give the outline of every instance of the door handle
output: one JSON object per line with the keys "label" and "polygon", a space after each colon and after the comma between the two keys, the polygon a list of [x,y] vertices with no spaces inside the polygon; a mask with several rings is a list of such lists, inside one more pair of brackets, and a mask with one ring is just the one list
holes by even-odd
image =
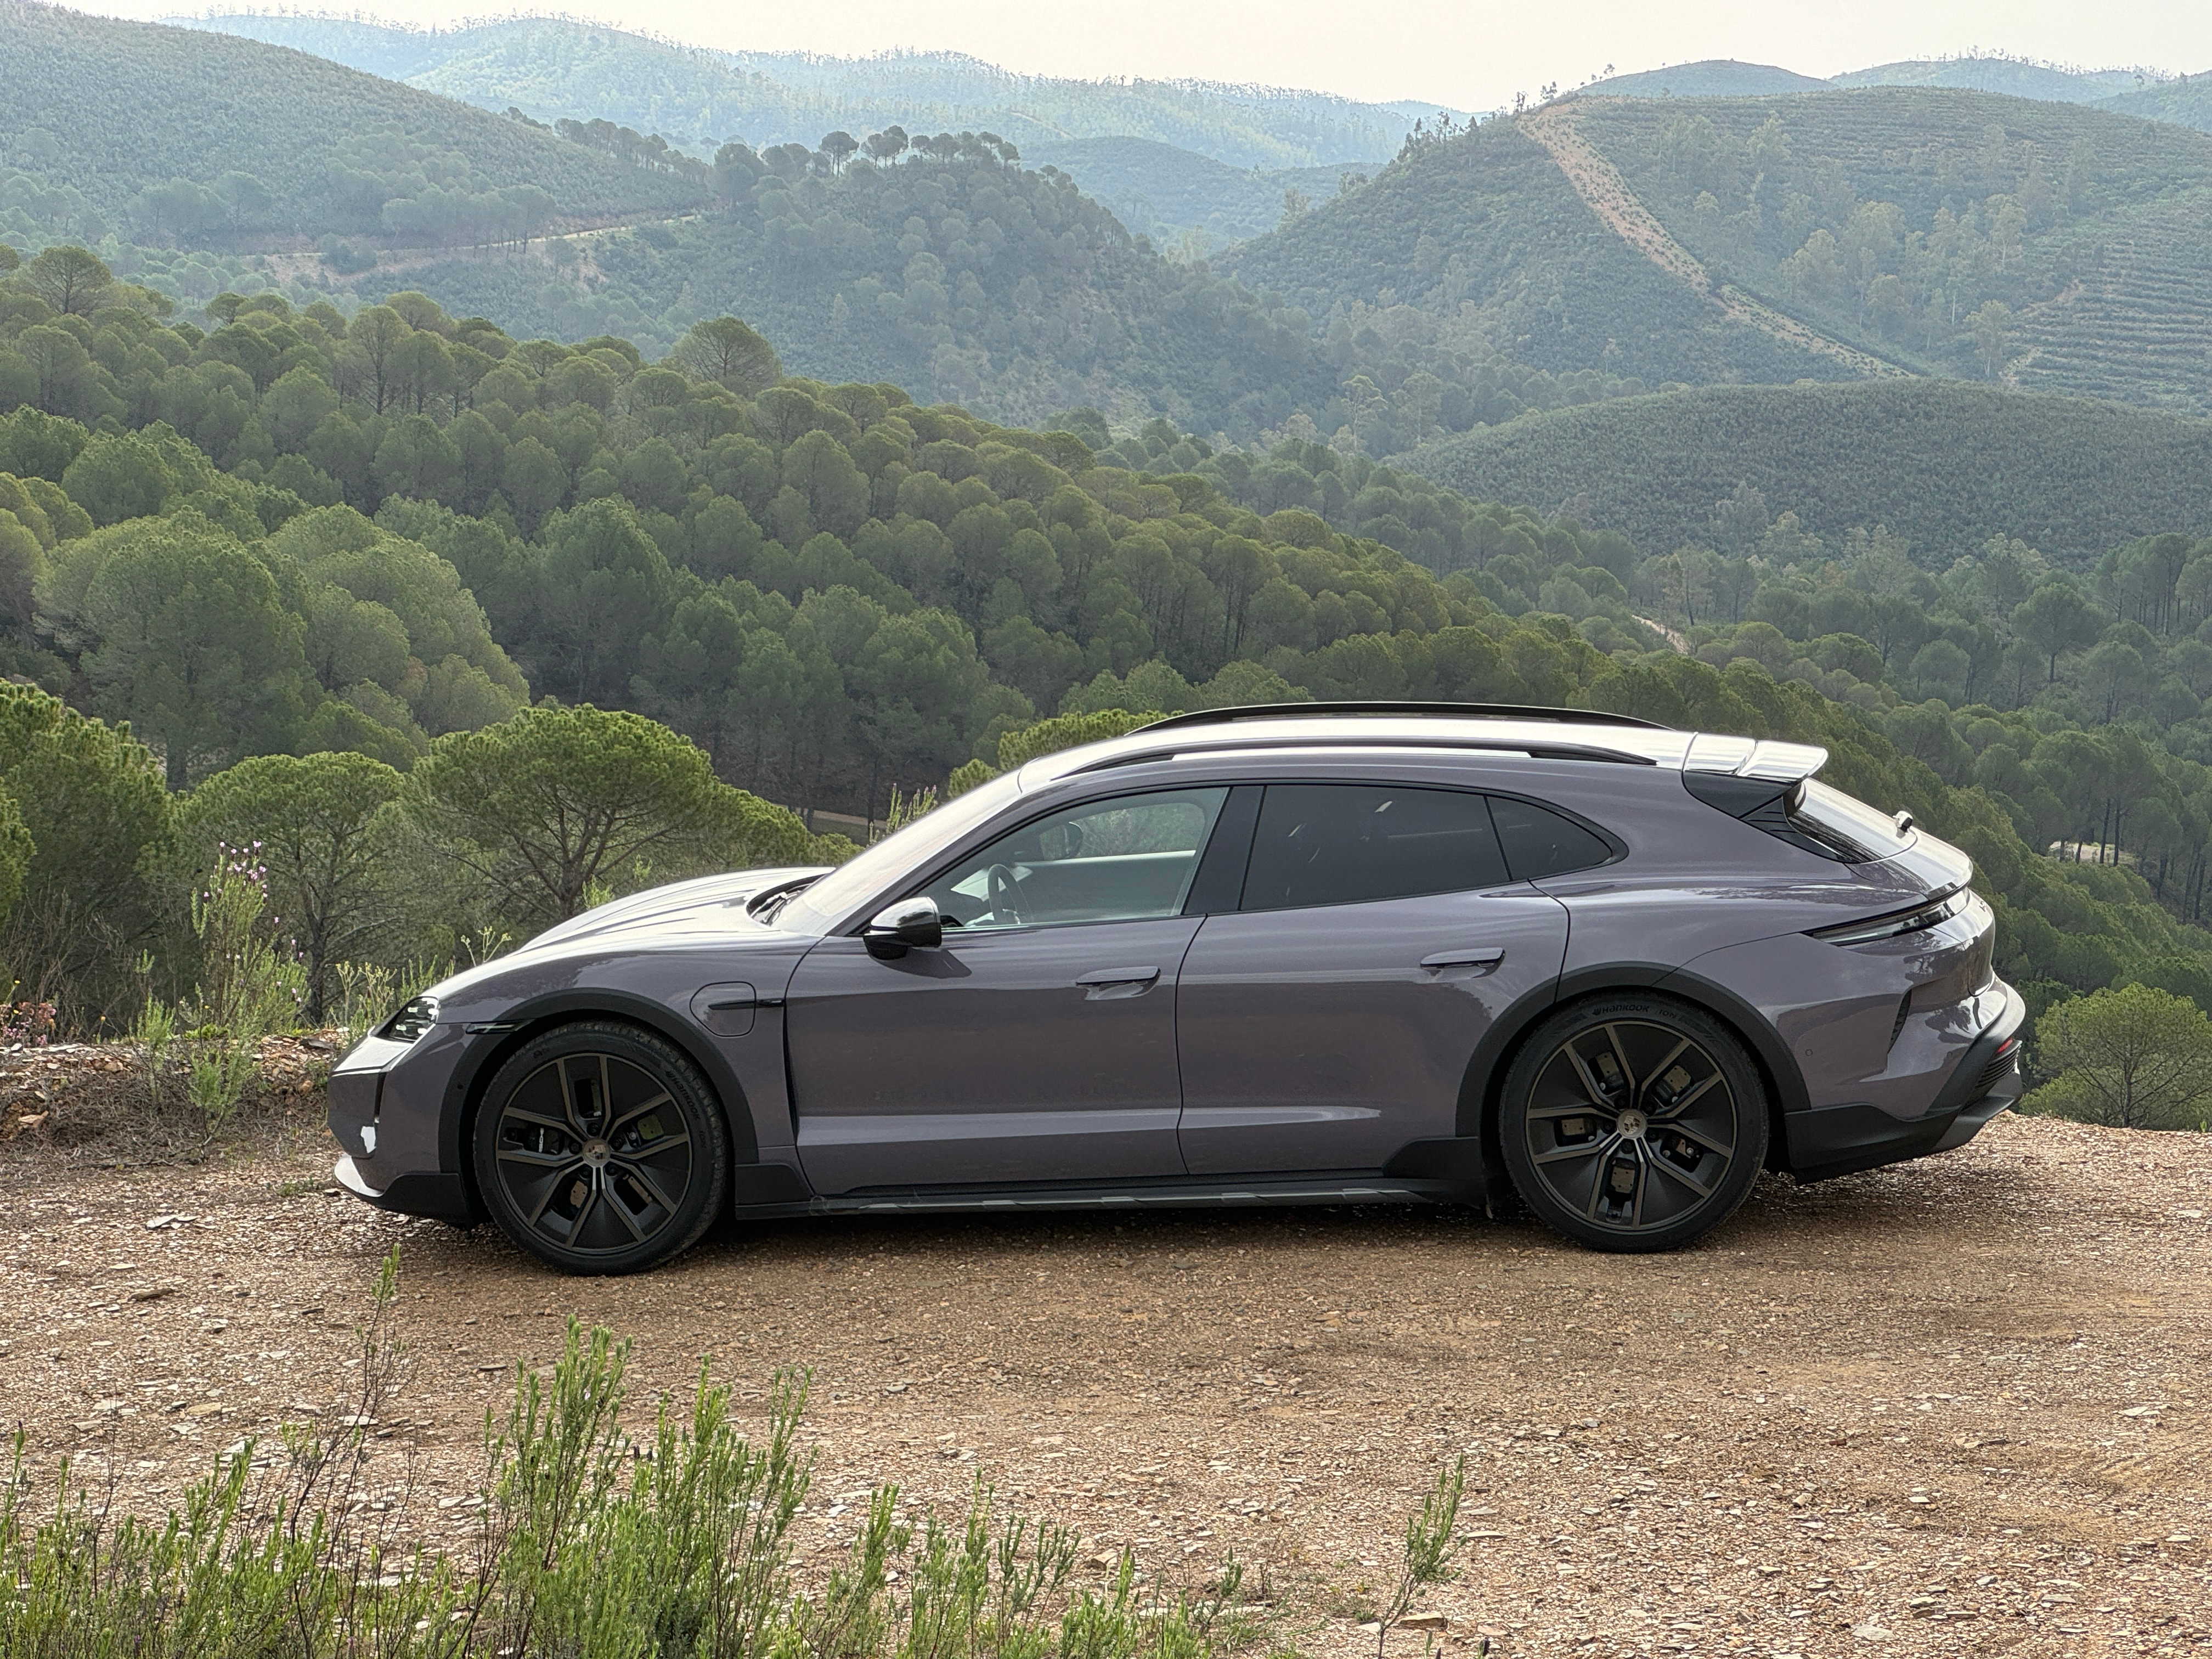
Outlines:
{"label": "door handle", "polygon": [[1425,969],[1434,971],[1450,967],[1470,966],[1486,969],[1495,968],[1502,960],[1504,953],[1502,947],[1470,947],[1434,953],[1423,958],[1419,965]]}
{"label": "door handle", "polygon": [[1092,970],[1078,976],[1075,982],[1079,987],[1091,988],[1151,983],[1159,977],[1161,970],[1158,966],[1133,966]]}

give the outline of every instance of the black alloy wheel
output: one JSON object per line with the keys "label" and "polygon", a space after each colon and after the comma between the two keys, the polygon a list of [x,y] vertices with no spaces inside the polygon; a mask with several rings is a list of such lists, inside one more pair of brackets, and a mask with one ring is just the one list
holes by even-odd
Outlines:
{"label": "black alloy wheel", "polygon": [[474,1159],[479,1189],[499,1224],[514,1242],[554,1267],[573,1273],[622,1274],[657,1265],[691,1246],[727,1206],[728,1133],[720,1103],[691,1061],[663,1039],[628,1024],[593,1022],[562,1026],[527,1042],[502,1066],[487,1091],[474,1127]]}
{"label": "black alloy wheel", "polygon": [[1717,1020],[1696,1008],[1659,997],[1621,994],[1595,999],[1555,1013],[1531,1033],[1507,1074],[1499,1127],[1502,1150],[1519,1195],[1548,1226],[1586,1245],[1613,1251],[1650,1251],[1686,1244],[1727,1218],[1743,1201],[1765,1161],[1769,1133],[1768,1106],[1759,1074],[1738,1040]]}

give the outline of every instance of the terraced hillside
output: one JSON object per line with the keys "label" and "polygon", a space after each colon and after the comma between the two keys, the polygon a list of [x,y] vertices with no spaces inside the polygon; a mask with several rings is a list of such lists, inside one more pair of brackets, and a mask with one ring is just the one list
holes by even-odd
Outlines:
{"label": "terraced hillside", "polygon": [[1360,305],[1407,331],[1474,336],[1553,372],[1584,368],[1691,384],[1933,374],[2212,415],[2212,137],[2090,106],[1933,87],[1874,87],[1746,98],[1572,98],[1416,150],[1364,188],[1221,258],[1218,267],[1330,320]]}
{"label": "terraced hillside", "polygon": [[1624,532],[1646,550],[1661,551],[1709,538],[1716,507],[1743,483],[1762,491],[1771,512],[1796,512],[1803,528],[1832,538],[1878,523],[1911,539],[1916,558],[1937,568],[1979,549],[1992,533],[2019,537],[2052,557],[2080,562],[2135,538],[2169,529],[2212,532],[2212,422],[2148,410],[1930,379],[1841,386],[1700,388],[1540,414],[1432,444],[1399,464],[1474,498],[1522,503],[1547,511],[1580,495],[1594,525]]}
{"label": "terraced hillside", "polygon": [[1938,88],[1875,88],[1772,99],[1705,100],[1689,108],[1646,100],[1584,100],[1577,130],[1618,169],[1644,209],[1702,263],[1824,335],[1917,370],[2212,413],[2212,138],[2087,106]]}
{"label": "terraced hillside", "polygon": [[1684,269],[1669,268],[1627,240],[1586,200],[1547,147],[1522,125],[1501,119],[1444,142],[1419,146],[1365,186],[1326,202],[1291,224],[1225,255],[1217,267],[1257,290],[1279,294],[1310,313],[1322,327],[1350,323],[1356,307],[1381,314],[1384,325],[1480,343],[1552,373],[1583,370],[1638,377],[1650,383],[1846,378],[1857,371],[1830,356],[1735,319]]}
{"label": "terraced hillside", "polygon": [[[642,169],[514,120],[289,50],[227,35],[100,18],[21,0],[0,0],[0,58],[7,82],[0,101],[0,153],[22,168],[37,191],[75,192],[101,228],[152,240],[212,234],[228,247],[330,230],[408,233],[384,213],[391,202],[437,203],[470,240],[465,218],[495,228],[508,218],[501,204],[526,208],[517,222],[681,212],[709,194],[704,179]],[[544,199],[515,196],[534,187]]]}

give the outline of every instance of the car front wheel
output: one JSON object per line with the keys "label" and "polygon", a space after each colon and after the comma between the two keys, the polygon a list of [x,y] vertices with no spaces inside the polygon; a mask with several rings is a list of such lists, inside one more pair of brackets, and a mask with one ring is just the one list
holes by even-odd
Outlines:
{"label": "car front wheel", "polygon": [[514,1241],[555,1267],[574,1273],[619,1274],[656,1266],[695,1243],[727,1203],[728,1133],[720,1103],[690,1060],[662,1038],[635,1027],[607,1021],[564,1025],[532,1039],[505,1062],[488,1088],[474,1127],[474,1166],[480,1192],[496,1220]]}
{"label": "car front wheel", "polygon": [[1499,1127],[1504,1158],[1522,1200],[1549,1226],[1584,1245],[1611,1251],[1656,1251],[1685,1244],[1725,1220],[1741,1204],[1765,1160],[1770,1118],[1759,1072],[1733,1033],[1703,1011],[1660,997],[1622,994],[1596,998],[1559,1012],[1533,1030],[1507,1074]]}

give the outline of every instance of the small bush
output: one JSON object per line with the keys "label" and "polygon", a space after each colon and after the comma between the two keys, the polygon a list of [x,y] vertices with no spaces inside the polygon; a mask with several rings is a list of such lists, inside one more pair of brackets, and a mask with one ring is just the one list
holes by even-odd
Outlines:
{"label": "small bush", "polygon": [[1242,1574],[1233,1561],[1207,1592],[1193,1596],[1142,1586],[1127,1554],[1104,1587],[1070,1586],[1077,1540],[1067,1528],[1000,1513],[979,1482],[963,1516],[902,1521],[897,1488],[878,1488],[845,1559],[815,1589],[796,1588],[789,1531],[810,1488],[813,1458],[797,1440],[808,1383],[802,1371],[776,1377],[764,1434],[749,1439],[731,1419],[732,1391],[702,1375],[688,1412],[664,1402],[647,1436],[624,1431],[628,1343],[571,1322],[562,1356],[545,1377],[521,1370],[505,1419],[488,1419],[476,1534],[466,1549],[442,1556],[404,1543],[399,1510],[374,1510],[364,1488],[371,1428],[405,1377],[407,1355],[393,1328],[398,1258],[387,1258],[360,1342],[357,1389],[327,1438],[287,1430],[274,1450],[244,1442],[159,1522],[112,1516],[66,1463],[43,1500],[26,1468],[21,1435],[0,1501],[0,1652],[28,1659],[109,1653],[301,1656],[301,1659],[685,1656],[698,1659],[1206,1659],[1250,1642],[1257,1629],[1236,1601]]}

